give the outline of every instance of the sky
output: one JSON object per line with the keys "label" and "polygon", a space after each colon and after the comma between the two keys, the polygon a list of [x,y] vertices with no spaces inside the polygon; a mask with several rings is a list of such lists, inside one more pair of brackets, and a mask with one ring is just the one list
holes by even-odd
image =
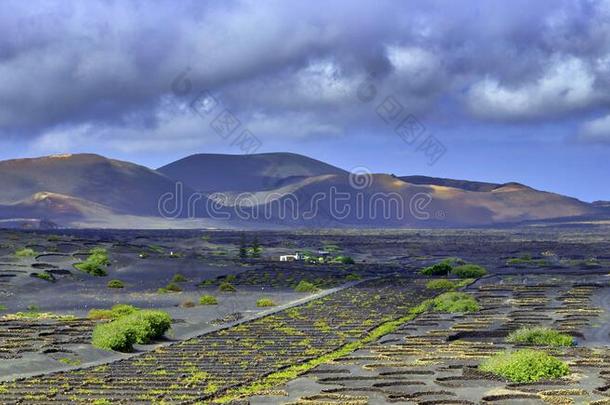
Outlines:
{"label": "sky", "polygon": [[610,199],[610,1],[515,0],[329,1],[252,0],[236,1],[4,1],[0,2],[0,159],[84,152],[97,153],[155,168],[193,153],[256,153],[286,151],[304,154],[350,170],[363,169],[400,175],[424,175],[495,182],[517,181],[539,189],[561,193],[587,201]]}

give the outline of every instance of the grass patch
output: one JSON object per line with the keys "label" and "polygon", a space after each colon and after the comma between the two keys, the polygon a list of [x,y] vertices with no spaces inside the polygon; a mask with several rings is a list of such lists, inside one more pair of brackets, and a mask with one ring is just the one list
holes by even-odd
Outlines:
{"label": "grass patch", "polygon": [[423,275],[434,276],[444,276],[448,275],[451,271],[453,267],[447,262],[444,261],[439,263],[426,267],[419,272]]}
{"label": "grass patch", "polygon": [[77,366],[81,364],[81,362],[79,359],[61,358],[57,360],[64,364],[71,366]]}
{"label": "grass patch", "polygon": [[487,274],[487,270],[483,267],[475,264],[466,264],[455,267],[451,270],[451,274],[463,279],[468,278],[478,278],[483,276]]}
{"label": "grass patch", "polygon": [[212,295],[202,295],[199,300],[200,305],[217,305],[218,303],[218,301],[216,297]]}
{"label": "grass patch", "polygon": [[36,273],[31,273],[31,276],[35,278],[36,278],[50,282],[55,282],[55,278],[49,273],[45,271],[46,272]]}
{"label": "grass patch", "polygon": [[231,284],[231,283],[227,281],[223,281],[219,286],[219,290],[223,292],[235,292],[237,291],[236,287]]}
{"label": "grass patch", "polygon": [[124,288],[124,284],[121,280],[113,279],[108,282],[107,285],[108,288],[113,288],[117,289]]}
{"label": "grass patch", "polygon": [[6,305],[0,305],[0,311],[6,311],[8,308],[7,309]]}
{"label": "grass patch", "polygon": [[446,279],[438,279],[434,280],[431,280],[425,284],[427,289],[438,290],[452,290],[456,288],[455,284],[453,281]]}
{"label": "grass patch", "polygon": [[177,284],[173,282],[170,282],[166,287],[158,288],[157,292],[162,294],[167,293],[181,292],[182,288]]}
{"label": "grass patch", "polygon": [[331,263],[336,263],[350,265],[355,264],[355,263],[354,259],[348,256],[336,256],[338,257],[334,257],[331,261]]}
{"label": "grass patch", "polygon": [[469,278],[460,280],[438,279],[432,280],[426,283],[426,288],[433,290],[445,290],[449,291],[457,289],[462,288],[474,282],[476,280]]}
{"label": "grass patch", "polygon": [[564,362],[550,355],[545,352],[528,349],[503,353],[494,356],[484,361],[479,367],[480,371],[488,372],[502,377],[516,383],[528,383],[546,379],[553,379],[562,377],[570,373],[568,365]]}
{"label": "grass patch", "polygon": [[411,313],[419,314],[430,310],[435,312],[454,313],[477,312],[480,308],[480,307],[475,298],[466,293],[460,292],[446,292],[432,299],[426,300],[412,310]]}
{"label": "grass patch", "polygon": [[106,276],[107,274],[105,268],[109,266],[110,262],[106,249],[100,248],[94,248],[89,252],[89,256],[85,261],[78,263],[74,264],[74,267],[81,271],[85,272],[94,276]]}
{"label": "grass patch", "polygon": [[259,298],[261,299],[257,300],[256,305],[258,307],[271,307],[276,306],[276,303],[272,300],[268,298]]}
{"label": "grass patch", "polygon": [[91,309],[88,314],[88,319],[99,320],[104,319],[111,320],[115,320],[126,316],[134,313],[140,310],[140,309],[131,305],[123,304],[116,304],[110,309]]}
{"label": "grass patch", "polygon": [[308,293],[314,293],[318,291],[318,287],[314,284],[305,280],[301,280],[296,286],[294,289],[295,292]]}
{"label": "grass patch", "polygon": [[546,346],[561,347],[572,346],[575,344],[574,339],[572,336],[544,327],[525,327],[511,332],[507,338],[508,343],[513,343],[540,346]]}
{"label": "grass patch", "polygon": [[13,254],[17,257],[21,258],[32,257],[36,256],[36,252],[33,249],[29,248],[21,248],[23,249],[19,249]]}
{"label": "grass patch", "polygon": [[172,319],[166,312],[154,310],[140,310],[115,320],[108,323],[97,325],[94,329],[92,337],[92,342],[93,346],[101,349],[128,352],[132,351],[134,343],[143,344],[150,343],[152,340],[160,338],[171,326]]}
{"label": "grass patch", "polygon": [[186,282],[188,281],[186,277],[183,275],[179,273],[178,273],[174,275],[171,281],[171,282],[175,283],[182,282]]}
{"label": "grass patch", "polygon": [[548,260],[544,259],[534,259],[529,255],[523,255],[522,257],[516,258],[512,258],[507,260],[507,265],[518,267],[524,267],[529,266],[540,267],[549,266],[550,264]]}

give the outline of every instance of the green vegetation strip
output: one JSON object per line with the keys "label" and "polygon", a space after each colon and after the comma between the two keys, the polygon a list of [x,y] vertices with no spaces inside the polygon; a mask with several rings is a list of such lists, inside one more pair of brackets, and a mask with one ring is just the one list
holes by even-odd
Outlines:
{"label": "green vegetation strip", "polygon": [[320,365],[342,357],[362,348],[366,345],[376,341],[384,336],[394,332],[402,325],[407,322],[412,320],[424,311],[419,307],[412,308],[409,314],[395,320],[385,322],[375,328],[364,337],[362,339],[346,344],[335,350],[300,364],[293,365],[281,370],[269,374],[261,380],[242,387],[230,389],[221,397],[214,401],[218,403],[226,403],[264,391],[276,386],[290,381]]}

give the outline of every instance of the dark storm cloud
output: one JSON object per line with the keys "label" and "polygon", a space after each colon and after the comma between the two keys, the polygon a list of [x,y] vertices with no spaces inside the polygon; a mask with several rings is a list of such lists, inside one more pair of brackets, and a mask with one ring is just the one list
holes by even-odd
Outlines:
{"label": "dark storm cloud", "polygon": [[[573,118],[601,111],[610,103],[610,3],[603,1],[423,1],[331,2],[265,1],[198,2],[176,1],[138,2],[114,1],[0,2],[0,130],[4,136],[33,138],[42,149],[100,139],[126,150],[134,148],[164,148],[171,144],[197,145],[207,130],[195,116],[186,115],[175,107],[188,99],[176,99],[171,92],[171,82],[188,67],[194,89],[209,88],[259,136],[308,137],[318,135],[339,135],[361,128],[374,128],[381,124],[370,106],[357,101],[355,91],[372,73],[379,95],[396,94],[408,110],[429,120],[532,122]],[[580,139],[605,143],[610,137],[610,128],[599,114],[584,123]]]}

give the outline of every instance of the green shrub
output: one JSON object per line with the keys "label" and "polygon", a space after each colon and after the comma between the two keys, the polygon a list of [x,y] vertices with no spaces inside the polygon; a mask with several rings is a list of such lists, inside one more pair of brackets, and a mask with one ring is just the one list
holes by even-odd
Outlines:
{"label": "green shrub", "polygon": [[114,319],[114,315],[112,311],[108,309],[91,309],[88,313],[87,317],[90,319],[95,320],[110,319]]}
{"label": "green shrub", "polygon": [[483,276],[487,274],[486,269],[481,266],[474,264],[466,264],[453,268],[450,273],[460,278],[478,278]]}
{"label": "green shrub", "polygon": [[206,287],[214,285],[217,282],[214,280],[207,279],[209,280],[204,280],[197,284],[198,287]]}
{"label": "green shrub", "polygon": [[141,344],[149,343],[151,340],[160,338],[171,326],[172,319],[167,312],[156,310],[142,310],[115,321],[125,323],[135,330],[136,338],[136,343]]}
{"label": "green shrub", "polygon": [[31,257],[36,256],[36,252],[33,249],[29,248],[23,248],[18,250],[14,253],[16,257],[20,257],[22,258],[27,257]]}
{"label": "green shrub", "polygon": [[146,344],[153,340],[161,337],[171,326],[171,317],[165,311],[149,310],[140,310],[105,324],[97,325],[94,329],[92,339],[92,343],[95,347],[108,350],[112,350],[124,352],[128,352],[133,350],[133,343]]}
{"label": "green shrub", "polygon": [[106,250],[102,248],[95,248],[90,250],[88,258],[85,261],[75,264],[74,267],[89,274],[96,276],[106,276],[107,272],[103,269],[111,264],[107,254]]}
{"label": "green shrub", "polygon": [[452,290],[456,288],[456,284],[452,281],[447,279],[434,279],[436,280],[431,280],[425,284],[427,289],[438,290]]}
{"label": "green shrub", "polygon": [[460,292],[446,292],[432,299],[432,309],[437,312],[458,313],[471,312],[475,312],[480,309],[479,305],[472,295]]}
{"label": "green shrub", "polygon": [[173,282],[170,282],[166,287],[160,288],[158,289],[158,293],[164,293],[181,292],[182,290],[182,288],[177,284]]}
{"label": "green shrub", "polygon": [[31,276],[37,278],[47,281],[52,282],[56,281],[55,280],[55,278],[49,273],[45,271],[46,272],[36,273],[32,273]]}
{"label": "green shrub", "polygon": [[6,305],[0,305],[0,311],[6,311],[8,308],[7,309]]}
{"label": "green shrub", "polygon": [[436,276],[444,276],[448,274],[452,271],[452,266],[449,264],[445,262],[441,262],[425,268],[420,271],[421,275]]}
{"label": "green shrub", "polygon": [[186,277],[181,274],[177,273],[179,274],[175,274],[172,279],[171,282],[175,283],[182,282],[186,282],[188,281]]}
{"label": "green shrub", "polygon": [[453,266],[457,266],[462,265],[467,263],[462,259],[457,257],[450,257],[445,259],[440,263],[445,263],[453,267]]}
{"label": "green shrub", "polygon": [[357,274],[351,273],[352,274],[348,274],[345,278],[346,281],[358,281],[362,279],[362,277],[361,276]]}
{"label": "green shrub", "polygon": [[261,299],[257,300],[256,305],[258,307],[271,307],[276,306],[276,305],[274,301],[268,298],[259,298]]}
{"label": "green shrub", "polygon": [[338,256],[332,259],[332,262],[337,263],[350,265],[355,263],[354,259],[348,256]]}
{"label": "green shrub", "polygon": [[107,283],[107,287],[110,288],[124,288],[124,284],[121,280],[113,279],[115,280],[111,280]]}
{"label": "green shrub", "polygon": [[129,352],[133,350],[133,345],[136,340],[134,331],[124,325],[117,325],[114,320],[113,322],[97,325],[94,329],[92,335],[92,345],[97,348],[122,352]]}
{"label": "green shrub", "polygon": [[294,289],[296,291],[294,292],[299,292],[303,293],[307,292],[311,293],[316,292],[318,291],[318,287],[312,283],[305,280],[301,280]]}
{"label": "green shrub", "polygon": [[202,305],[217,305],[218,303],[218,301],[216,297],[211,295],[202,295],[199,300],[199,303]]}
{"label": "green shrub", "polygon": [[562,346],[570,346],[574,345],[574,338],[570,335],[558,332],[549,328],[541,327],[523,327],[509,334],[506,341],[513,343],[541,346],[553,346],[557,347]]}
{"label": "green shrub", "polygon": [[220,291],[225,292],[235,292],[238,290],[233,285],[226,281],[225,281],[221,283],[219,287]]}
{"label": "green shrub", "polygon": [[133,314],[134,313],[139,311],[140,309],[134,306],[127,304],[115,304],[111,309],[112,312],[115,316],[117,318]]}
{"label": "green shrub", "polygon": [[480,370],[494,374],[516,383],[527,383],[534,382],[545,379],[550,379],[559,378],[569,374],[570,370],[567,364],[545,352],[528,349],[503,353],[494,356],[486,360],[479,366]]}

